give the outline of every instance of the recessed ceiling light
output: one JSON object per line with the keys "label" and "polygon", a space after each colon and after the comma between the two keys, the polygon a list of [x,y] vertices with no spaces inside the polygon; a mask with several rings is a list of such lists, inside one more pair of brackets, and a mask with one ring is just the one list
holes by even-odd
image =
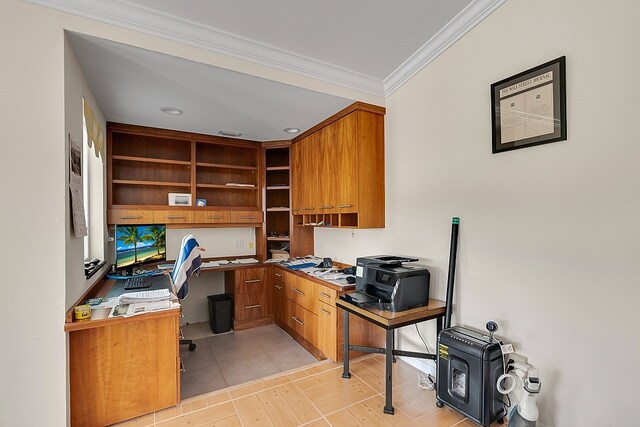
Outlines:
{"label": "recessed ceiling light", "polygon": [[300,132],[300,129],[296,128],[286,128],[282,130],[290,134],[295,134]]}
{"label": "recessed ceiling light", "polygon": [[221,130],[217,133],[220,135],[230,137],[240,137],[242,134],[243,133],[228,131]]}
{"label": "recessed ceiling light", "polygon": [[173,107],[164,107],[160,108],[161,113],[162,112],[169,115],[182,115],[183,113],[183,111],[177,108]]}

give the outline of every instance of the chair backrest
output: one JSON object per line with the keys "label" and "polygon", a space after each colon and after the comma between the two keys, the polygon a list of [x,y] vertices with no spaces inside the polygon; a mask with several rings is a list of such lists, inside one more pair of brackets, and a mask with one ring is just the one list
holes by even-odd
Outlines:
{"label": "chair backrest", "polygon": [[193,234],[184,236],[179,253],[171,273],[171,279],[175,287],[178,298],[183,299],[188,295],[188,281],[192,274],[199,271],[202,262],[200,252],[199,245]]}

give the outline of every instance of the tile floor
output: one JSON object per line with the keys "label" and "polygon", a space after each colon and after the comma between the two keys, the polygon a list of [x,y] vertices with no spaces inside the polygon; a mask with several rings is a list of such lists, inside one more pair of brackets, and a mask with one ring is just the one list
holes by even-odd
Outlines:
{"label": "tile floor", "polygon": [[187,325],[182,327],[185,338],[194,340],[197,346],[195,351],[189,352],[186,345],[181,346],[180,353],[186,372],[181,373],[181,392],[182,400],[207,393],[308,365],[318,360],[276,325],[268,325],[250,329],[215,335],[211,331],[208,322]]}
{"label": "tile floor", "polygon": [[[150,414],[119,424],[119,427],[142,427],[155,426],[162,427],[185,426],[237,426],[241,427],[260,426],[278,427],[283,426],[360,426],[364,427],[379,426],[473,427],[477,425],[450,409],[435,407],[435,391],[422,389],[417,385],[417,370],[399,359],[393,367],[394,384],[393,395],[394,415],[384,415],[384,358],[379,355],[370,355],[352,361],[350,368],[352,379],[342,379],[342,365],[329,361],[316,362],[306,367],[184,400],[180,405]],[[492,427],[500,425],[495,422]]]}

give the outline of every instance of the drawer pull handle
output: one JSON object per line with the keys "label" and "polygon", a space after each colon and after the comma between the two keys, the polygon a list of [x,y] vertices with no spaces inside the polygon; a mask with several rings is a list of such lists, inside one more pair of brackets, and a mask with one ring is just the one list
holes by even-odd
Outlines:
{"label": "drawer pull handle", "polygon": [[259,304],[255,304],[257,305],[247,305],[246,304],[245,309],[249,309],[258,308],[262,305]]}
{"label": "drawer pull handle", "polygon": [[334,207],[332,206],[321,206],[318,208],[323,209],[330,209]]}
{"label": "drawer pull handle", "polygon": [[353,206],[354,205],[348,204],[344,205],[339,205],[336,207],[341,208],[349,208]]}
{"label": "drawer pull handle", "polygon": [[245,280],[245,283],[256,283],[261,281],[261,279],[254,279],[250,280]]}
{"label": "drawer pull handle", "polygon": [[297,208],[292,208],[291,211],[298,211],[301,209]]}
{"label": "drawer pull handle", "polygon": [[292,319],[298,323],[302,325],[304,325],[304,322],[297,318],[298,317],[292,316]]}
{"label": "drawer pull handle", "polygon": [[275,276],[278,277],[282,277],[282,274],[278,273],[275,273]]}
{"label": "drawer pull handle", "polygon": [[238,218],[243,219],[255,219],[255,216],[241,216]]}
{"label": "drawer pull handle", "polygon": [[320,292],[320,295],[327,298],[331,298],[332,297],[328,294],[323,292]]}
{"label": "drawer pull handle", "polygon": [[205,218],[210,219],[221,219],[224,217],[220,216],[208,216]]}
{"label": "drawer pull handle", "polygon": [[280,290],[284,289],[280,286],[276,285],[274,285],[276,289]]}
{"label": "drawer pull handle", "polygon": [[306,294],[302,291],[296,288],[293,288],[292,291],[297,293],[301,295],[305,295]]}
{"label": "drawer pull handle", "polygon": [[303,210],[312,210],[315,208],[311,207],[307,207],[309,208],[303,208]]}
{"label": "drawer pull handle", "polygon": [[143,217],[140,215],[136,215],[138,216],[122,216],[119,218],[124,219],[140,219]]}
{"label": "drawer pull handle", "polygon": [[328,315],[332,314],[328,311],[324,309],[321,309],[321,312],[327,315]]}
{"label": "drawer pull handle", "polygon": [[185,217],[186,216],[173,215],[169,215],[164,217],[167,219],[184,219]]}

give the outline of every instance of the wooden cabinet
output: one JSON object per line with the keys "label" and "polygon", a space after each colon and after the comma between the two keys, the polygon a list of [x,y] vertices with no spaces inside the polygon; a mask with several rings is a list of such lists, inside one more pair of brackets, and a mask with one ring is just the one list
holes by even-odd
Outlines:
{"label": "wooden cabinet", "polygon": [[336,306],[327,304],[321,302],[318,305],[318,339],[318,348],[326,357],[336,361],[338,360],[338,351],[337,346],[338,340],[337,335],[338,331],[337,310]]}
{"label": "wooden cabinet", "polygon": [[274,290],[273,297],[274,315],[276,320],[281,322],[285,322],[285,318],[284,309],[287,300],[286,295],[283,273],[277,270],[274,273],[273,286]]}
{"label": "wooden cabinet", "polygon": [[[188,223],[193,224],[262,223],[261,167],[261,145],[256,142],[192,133],[113,123],[108,123],[107,128],[108,143],[107,194],[109,224]],[[193,207],[168,207],[168,193],[185,193],[191,195]],[[206,199],[206,207],[195,207],[196,199]],[[255,217],[251,220],[244,220],[247,211]],[[240,211],[234,218],[228,215]]]}
{"label": "wooden cabinet", "polygon": [[225,291],[233,296],[234,304],[234,329],[239,330],[266,324],[273,323],[273,293],[271,276],[267,267],[261,267],[257,268],[244,268],[225,272]]}
{"label": "wooden cabinet", "polygon": [[[336,308],[335,301],[344,290],[332,287],[327,283],[318,279],[312,279],[301,273],[297,273],[275,266],[274,271],[274,304],[276,312],[275,322],[318,358],[330,358],[335,361],[343,360],[343,327],[342,312]],[[374,325],[359,318],[352,316],[350,320],[350,341],[355,344],[367,346],[384,347],[384,331]],[[361,355],[353,351],[352,356]],[[278,315],[281,309],[282,315]]]}
{"label": "wooden cabinet", "polygon": [[70,324],[73,329],[69,331],[70,396],[70,426],[104,426],[180,404],[179,386],[180,380],[178,341],[179,309],[127,318],[99,320],[82,324]]}
{"label": "wooden cabinet", "polygon": [[384,227],[385,196],[384,185],[384,108],[356,103],[317,126],[293,141],[293,206],[294,224],[305,226],[320,226],[362,228]]}

